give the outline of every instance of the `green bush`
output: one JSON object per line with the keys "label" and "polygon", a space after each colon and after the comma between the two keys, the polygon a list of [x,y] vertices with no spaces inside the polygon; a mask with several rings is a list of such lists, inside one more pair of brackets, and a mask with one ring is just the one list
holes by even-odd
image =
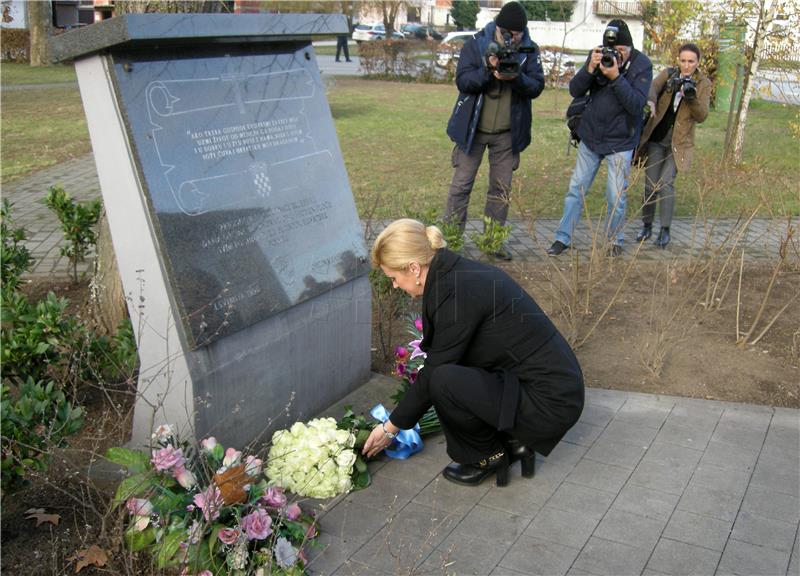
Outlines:
{"label": "green bush", "polygon": [[96,243],[97,238],[93,228],[98,222],[101,214],[102,205],[99,200],[83,203],[79,203],[70,197],[68,193],[58,186],[54,186],[49,188],[45,201],[46,206],[52,210],[59,219],[67,244],[61,248],[61,254],[69,259],[72,268],[74,281],[77,282],[77,264],[84,261],[87,253]]}
{"label": "green bush", "polygon": [[12,228],[13,223],[10,215],[11,205],[7,199],[3,199],[0,209],[0,239],[2,243],[0,254],[0,263],[3,293],[10,292],[16,290],[20,283],[22,274],[29,270],[33,263],[33,259],[28,250],[22,242],[26,239],[26,232],[24,228]]}
{"label": "green bush", "polygon": [[23,294],[17,293],[9,294],[4,303],[2,313],[3,332],[0,336],[0,357],[2,361],[4,380],[21,381],[31,378],[38,380],[54,380],[63,388],[87,383],[108,381],[117,382],[126,380],[132,376],[136,365],[136,347],[130,323],[127,319],[113,339],[97,335],[77,319],[66,312],[69,301],[50,292],[46,298],[32,305]]}
{"label": "green bush", "polygon": [[3,331],[0,337],[3,378],[21,381],[31,378],[35,380],[44,380],[52,378],[65,379],[75,349],[80,347],[85,335],[83,329],[74,318],[66,313],[68,301],[50,292],[45,299],[32,305],[23,294],[16,292],[6,296],[2,312]]}
{"label": "green bush", "polygon": [[0,425],[2,432],[0,443],[1,458],[0,463],[2,493],[14,490],[24,484],[27,470],[45,470],[53,448],[65,445],[65,438],[76,433],[83,424],[83,410],[68,402],[63,392],[51,381],[45,384],[28,377],[13,394],[9,386],[3,385],[0,394]]}
{"label": "green bush", "polygon": [[488,255],[500,251],[510,235],[511,225],[509,224],[504,225],[488,217],[484,217],[484,229],[483,233],[474,233],[471,237],[477,248],[484,254]]}

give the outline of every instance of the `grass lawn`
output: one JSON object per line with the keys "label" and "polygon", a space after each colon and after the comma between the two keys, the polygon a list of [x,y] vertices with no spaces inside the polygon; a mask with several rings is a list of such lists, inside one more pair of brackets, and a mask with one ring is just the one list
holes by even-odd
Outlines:
{"label": "grass lawn", "polygon": [[[433,207],[443,209],[452,172],[451,159],[452,145],[444,132],[456,95],[455,87],[444,85],[401,84],[350,78],[337,78],[328,95],[351,184],[362,216],[367,216],[373,209],[376,217],[395,217]],[[741,167],[729,168],[719,165],[727,117],[725,113],[712,111],[707,121],[697,129],[695,161],[692,170],[678,177],[676,210],[679,215],[694,216],[702,207],[705,214],[734,216],[752,211],[762,200],[774,214],[800,213],[796,181],[800,174],[798,143],[785,127],[796,113],[795,108],[754,100],[751,107],[745,146],[745,162]],[[570,100],[566,90],[547,90],[534,103],[533,142],[523,154],[513,183],[512,216],[523,211],[535,217],[560,217],[563,199],[575,161],[575,150],[568,147],[563,114]],[[487,175],[485,160],[476,182],[469,216],[478,218],[482,214]],[[597,215],[604,206],[605,167],[602,167],[588,196],[589,209]],[[633,171],[628,205],[631,214],[638,212],[642,190],[642,175]]]}
{"label": "grass lawn", "polygon": [[28,64],[14,63],[4,63],[0,68],[0,83],[4,86],[24,84],[38,84],[68,82],[76,82],[77,80],[73,65],[56,65],[40,67],[32,67]]}
{"label": "grass lawn", "polygon": [[34,171],[85,154],[91,150],[86,122],[80,97],[77,87],[61,87],[49,89],[35,89],[1,92],[0,117],[2,124],[2,153],[0,165],[3,183]]}
{"label": "grass lawn", "polygon": [[[361,216],[391,218],[435,208],[442,211],[452,173],[451,160],[452,145],[444,132],[456,94],[455,86],[398,83],[366,80],[353,77],[335,77],[328,80],[328,97],[350,181]],[[686,216],[698,214],[735,216],[751,211],[762,202],[772,214],[800,214],[800,196],[797,191],[800,166],[797,142],[786,127],[796,114],[796,108],[758,101],[751,103],[743,166],[734,168],[719,165],[727,115],[712,111],[707,121],[698,128],[695,160],[692,170],[678,177],[676,213]],[[90,145],[77,86],[2,92],[2,178],[3,182],[90,151]],[[514,180],[512,215],[524,214],[536,217],[557,217],[561,214],[563,198],[575,161],[575,150],[568,147],[563,114],[570,100],[566,90],[548,90],[534,102],[533,143],[522,155]],[[67,78],[72,68],[25,69],[3,66],[3,83],[10,77],[21,83],[31,83],[34,77],[47,81]],[[604,208],[603,189],[606,176],[602,167],[588,196],[589,209],[595,214]],[[485,165],[479,174],[469,215],[479,217],[482,212],[487,178]],[[628,205],[631,215],[639,210],[642,186],[641,174],[633,171]]]}

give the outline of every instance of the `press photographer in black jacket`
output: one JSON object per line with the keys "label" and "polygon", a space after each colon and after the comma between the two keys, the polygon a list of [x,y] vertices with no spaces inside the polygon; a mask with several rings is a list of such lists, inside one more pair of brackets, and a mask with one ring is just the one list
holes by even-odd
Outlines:
{"label": "press photographer in black jacket", "polygon": [[364,447],[364,453],[371,457],[386,448],[399,429],[410,429],[432,405],[436,408],[447,442],[447,452],[454,461],[442,471],[446,479],[463,484],[477,484],[496,471],[498,486],[507,483],[511,460],[522,460],[522,475],[533,476],[534,450],[546,457],[580,416],[584,401],[584,386],[581,370],[572,349],[534,300],[506,272],[448,251],[440,229],[406,218],[391,223],[375,240],[371,259],[393,282],[393,286],[422,299],[423,339],[420,348],[428,354],[415,382],[384,424],[373,430]]}

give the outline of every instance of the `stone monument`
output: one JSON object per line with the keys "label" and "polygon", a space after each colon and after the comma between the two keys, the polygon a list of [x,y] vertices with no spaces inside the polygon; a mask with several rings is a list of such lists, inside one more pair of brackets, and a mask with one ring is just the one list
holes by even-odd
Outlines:
{"label": "stone monument", "polygon": [[296,420],[310,418],[369,378],[371,314],[367,252],[310,38],[348,32],[344,15],[282,14],[138,14],[117,17],[54,37],[51,49],[55,60],[74,60],[111,233],[139,350],[140,369],[131,443],[145,445],[154,425],[169,422],[200,437],[213,434],[227,445],[242,446]]}

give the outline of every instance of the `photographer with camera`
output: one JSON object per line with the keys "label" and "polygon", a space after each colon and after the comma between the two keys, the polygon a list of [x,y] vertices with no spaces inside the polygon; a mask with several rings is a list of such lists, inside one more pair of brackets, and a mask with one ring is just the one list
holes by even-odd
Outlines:
{"label": "photographer with camera", "polygon": [[[519,167],[519,154],[531,143],[531,100],[539,96],[545,85],[538,46],[532,41],[527,30],[527,15],[522,5],[512,1],[503,6],[495,21],[466,41],[461,51],[456,72],[456,83],[459,95],[447,127],[447,134],[455,144],[452,155],[454,173],[449,189],[445,218],[464,229],[470,196],[485,149],[489,150],[489,183],[484,215],[503,225],[507,218],[513,171]],[[511,260],[511,254],[505,247],[493,255],[502,260]]]}
{"label": "photographer with camera", "polygon": [[592,183],[602,161],[606,160],[608,171],[606,188],[607,214],[606,235],[610,242],[609,256],[621,255],[624,236],[627,180],[634,151],[638,144],[648,92],[652,79],[652,65],[648,57],[633,48],[633,40],[627,25],[622,19],[610,21],[603,35],[603,44],[592,51],[583,67],[576,73],[569,85],[570,94],[575,98],[588,96],[577,133],[580,140],[576,162],[564,203],[564,213],[555,234],[555,240],[547,251],[548,255],[557,256],[570,247],[574,231],[580,219],[585,195]]}
{"label": "photographer with camera", "polygon": [[678,67],[670,67],[662,71],[654,80],[649,92],[649,106],[654,112],[645,126],[637,155],[645,157],[645,182],[642,215],[643,227],[635,239],[640,242],[650,239],[657,203],[659,207],[660,230],[654,244],[664,249],[670,241],[670,228],[674,207],[674,181],[678,171],[685,171],[690,167],[694,143],[695,126],[705,120],[708,114],[711,89],[711,81],[698,70],[701,54],[699,49],[694,43],[686,43],[679,48]]}

